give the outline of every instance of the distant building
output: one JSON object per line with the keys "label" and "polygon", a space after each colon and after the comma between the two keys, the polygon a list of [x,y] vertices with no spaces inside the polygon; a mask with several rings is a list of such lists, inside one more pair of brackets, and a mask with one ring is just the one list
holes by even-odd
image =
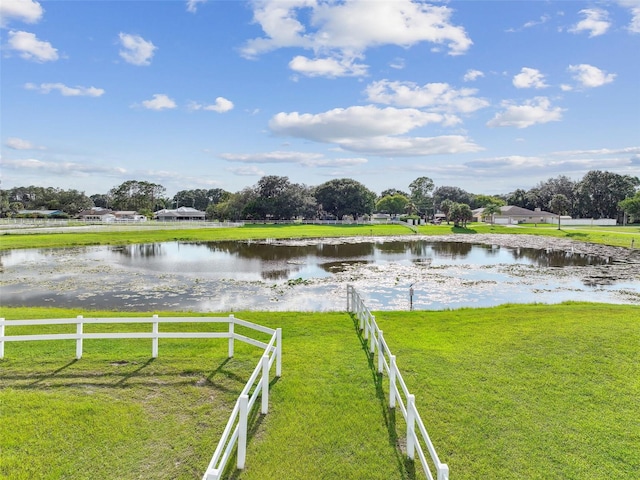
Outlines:
{"label": "distant building", "polygon": [[139,214],[135,211],[112,211],[112,210],[100,207],[96,207],[92,209],[83,211],[78,214],[78,218],[84,221],[91,222],[113,223],[114,222],[143,222],[147,220],[146,216]]}
{"label": "distant building", "polygon": [[200,211],[194,208],[188,207],[180,207],[174,210],[164,209],[155,212],[154,217],[155,218],[160,221],[204,221],[206,216],[205,212]]}
{"label": "distant building", "polygon": [[[558,215],[556,214],[544,211],[538,208],[531,210],[516,206],[502,206],[499,213],[493,214],[493,223],[497,224],[508,225],[522,223],[557,223]],[[484,215],[485,208],[479,208],[472,211],[473,215],[475,221],[479,221],[492,222],[491,215]]]}
{"label": "distant building", "polygon": [[96,207],[88,210],[81,211],[78,215],[78,219],[89,222],[111,222],[115,220],[115,216],[112,210],[100,207]]}

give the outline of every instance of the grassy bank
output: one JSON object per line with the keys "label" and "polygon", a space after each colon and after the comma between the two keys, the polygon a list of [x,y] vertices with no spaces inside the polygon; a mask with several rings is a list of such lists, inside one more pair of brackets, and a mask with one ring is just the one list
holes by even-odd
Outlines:
{"label": "grassy bank", "polygon": [[[534,479],[632,478],[640,468],[640,408],[636,399],[640,398],[640,332],[637,306],[585,304],[513,306],[434,312],[377,312],[377,317],[442,460],[450,465],[452,478],[474,480],[479,478]],[[0,362],[0,477],[19,478],[198,478],[205,469],[236,397],[261,352],[239,344],[234,359],[226,360],[226,341],[168,340],[160,343],[160,358],[149,360],[149,341],[85,341],[85,356],[73,362],[74,342],[35,342],[6,344],[6,358]],[[246,470],[232,477],[242,479],[286,478],[397,479],[423,478],[399,452],[404,442],[402,416],[386,409],[388,385],[370,367],[368,355],[355,330],[353,321],[347,314],[267,313],[245,312],[235,316],[283,330],[283,377],[272,385],[270,413],[253,421]],[[0,308],[0,315],[9,318],[67,317],[87,312],[73,310]],[[91,316],[116,315],[108,312],[91,312]]]}
{"label": "grassy bank", "polygon": [[42,233],[23,234],[17,233],[6,233],[0,236],[0,249],[35,248],[50,248],[95,245],[115,245],[177,241],[259,240],[268,239],[309,238],[362,236],[381,236],[413,234],[409,227],[398,225],[292,225],[258,224],[232,228],[214,228],[166,229],[166,230],[143,228],[135,230],[121,230],[117,228],[92,232]]}
{"label": "grassy bank", "polygon": [[[0,235],[0,250],[24,248],[50,248],[97,245],[115,245],[177,241],[190,241],[250,240],[366,236],[379,236],[410,235],[414,233],[409,227],[400,225],[290,225],[259,224],[233,228],[195,228],[183,229],[167,228],[166,230],[146,228],[121,230],[117,227],[93,232],[37,233],[25,234],[8,232]],[[640,227],[574,227],[558,230],[556,226],[548,225],[527,225],[512,227],[475,223],[466,228],[459,228],[452,225],[429,225],[418,227],[418,233],[425,235],[467,234],[487,233],[496,234],[528,234],[571,239],[585,242],[625,247],[630,247],[633,239],[635,248],[640,248]]]}

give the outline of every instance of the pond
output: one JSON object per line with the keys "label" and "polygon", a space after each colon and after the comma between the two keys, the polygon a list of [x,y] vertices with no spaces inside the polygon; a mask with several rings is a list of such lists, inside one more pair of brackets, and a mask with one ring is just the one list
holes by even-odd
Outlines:
{"label": "pond", "polygon": [[323,311],[344,310],[346,303],[346,284],[353,283],[372,309],[436,309],[532,302],[556,303],[567,300],[583,300],[616,303],[640,303],[639,283],[628,263],[602,252],[592,253],[576,249],[576,245],[554,248],[523,244],[507,245],[491,242],[450,241],[446,239],[373,238],[268,242],[214,242],[192,243],[176,242],[120,246],[0,251],[3,270],[0,290],[3,306],[48,306],[151,311],[163,310],[200,311],[279,310]]}

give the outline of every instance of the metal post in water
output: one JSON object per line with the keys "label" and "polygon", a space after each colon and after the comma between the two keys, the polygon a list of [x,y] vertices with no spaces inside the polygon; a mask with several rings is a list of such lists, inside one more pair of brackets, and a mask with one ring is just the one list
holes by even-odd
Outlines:
{"label": "metal post in water", "polygon": [[414,286],[413,282],[410,286],[409,292],[410,308],[411,312],[413,309],[413,297],[414,293],[413,284]]}

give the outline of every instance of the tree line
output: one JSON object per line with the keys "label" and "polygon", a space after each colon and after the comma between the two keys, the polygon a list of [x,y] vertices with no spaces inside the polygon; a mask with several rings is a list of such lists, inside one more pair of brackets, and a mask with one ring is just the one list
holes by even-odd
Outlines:
{"label": "tree line", "polygon": [[21,210],[60,210],[63,217],[72,217],[84,210],[99,207],[115,210],[132,210],[150,217],[159,210],[191,207],[206,212],[207,219],[228,220],[288,220],[296,218],[313,219],[342,219],[346,217],[356,218],[377,213],[416,216],[430,219],[437,212],[441,212],[456,223],[464,223],[471,219],[471,209],[482,208],[489,214],[498,212],[501,205],[515,205],[532,210],[539,209],[576,218],[615,218],[619,220],[626,214],[629,221],[640,221],[640,178],[595,170],[588,172],[580,181],[574,181],[565,176],[559,176],[539,183],[529,190],[519,189],[504,195],[473,194],[455,186],[436,186],[428,176],[419,177],[409,184],[408,191],[391,188],[377,194],[358,181],[348,178],[334,179],[317,186],[308,186],[291,182],[287,176],[264,176],[255,185],[234,193],[219,188],[182,190],[169,198],[163,185],[144,181],[128,180],[105,193],[88,195],[81,191],[31,186],[0,190],[0,214],[4,217],[16,216]]}

